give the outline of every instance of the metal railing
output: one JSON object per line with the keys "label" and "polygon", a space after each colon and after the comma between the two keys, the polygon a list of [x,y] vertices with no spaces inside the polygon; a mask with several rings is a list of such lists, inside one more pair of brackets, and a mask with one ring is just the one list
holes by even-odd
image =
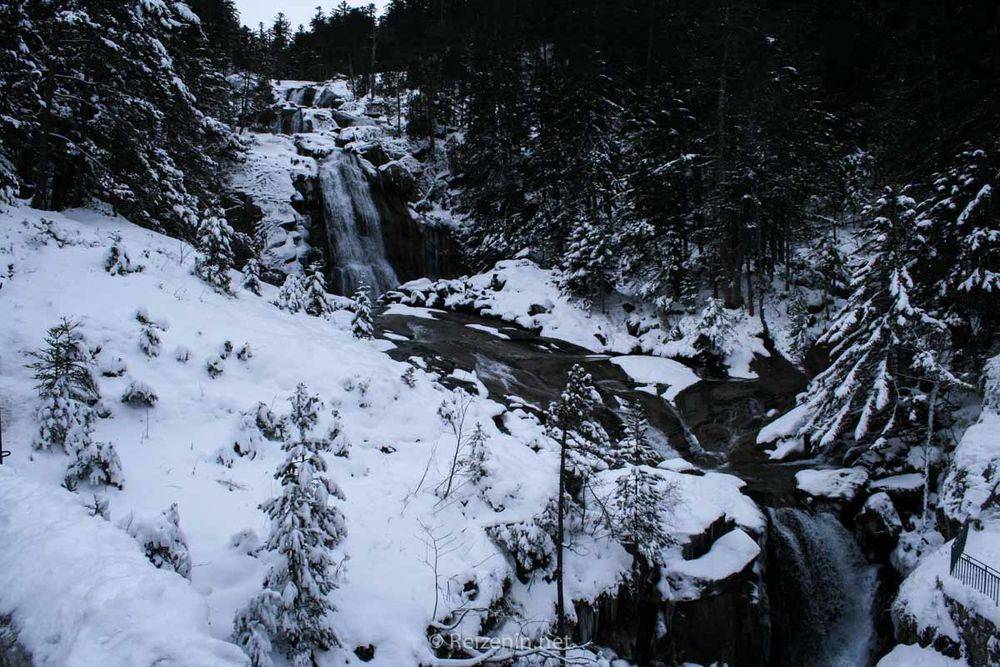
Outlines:
{"label": "metal railing", "polygon": [[964,551],[970,525],[967,523],[963,526],[962,531],[953,544],[951,550],[951,563],[950,574],[965,584],[979,591],[992,599],[994,603],[1000,605],[1000,572],[981,561],[963,552]]}
{"label": "metal railing", "polygon": [[1000,605],[1000,572],[986,564],[966,554],[961,554],[952,570],[952,575],[967,585],[979,591],[992,599],[994,603]]}

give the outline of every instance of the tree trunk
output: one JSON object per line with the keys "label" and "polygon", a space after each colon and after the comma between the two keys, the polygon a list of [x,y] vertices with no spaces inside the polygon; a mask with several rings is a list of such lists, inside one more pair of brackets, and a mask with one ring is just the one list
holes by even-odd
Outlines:
{"label": "tree trunk", "polygon": [[52,71],[50,62],[45,75],[45,108],[41,115],[38,134],[37,160],[35,178],[35,190],[32,202],[33,207],[48,211],[51,207],[51,188],[52,166],[51,154],[52,106],[54,102],[55,86],[55,77]]}
{"label": "tree trunk", "polygon": [[558,489],[556,551],[557,563],[556,576],[557,598],[556,604],[557,624],[557,634],[560,641],[565,639],[564,574],[564,542],[565,484],[567,433],[564,427],[562,431],[560,446],[560,460]]}
{"label": "tree trunk", "polygon": [[926,427],[926,434],[924,446],[924,473],[923,504],[923,518],[924,526],[928,526],[930,506],[929,502],[930,482],[930,472],[931,464],[930,449],[933,436],[935,409],[939,388],[939,382],[935,380],[928,398],[928,409]]}

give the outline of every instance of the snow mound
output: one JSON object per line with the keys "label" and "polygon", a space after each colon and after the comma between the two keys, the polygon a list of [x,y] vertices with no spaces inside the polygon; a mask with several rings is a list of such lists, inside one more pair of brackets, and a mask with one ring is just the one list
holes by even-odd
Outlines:
{"label": "snow mound", "polygon": [[198,666],[245,665],[250,663],[238,647],[210,636],[208,604],[180,575],[153,567],[135,541],[109,523],[89,516],[77,497],[58,487],[30,481],[0,467],[0,613],[11,613],[22,643],[38,665],[157,665]]}
{"label": "snow mound", "polygon": [[897,646],[877,663],[877,667],[963,667],[967,665],[967,661],[947,657],[929,648],[923,648],[918,645],[901,645]]}
{"label": "snow mound", "polygon": [[610,358],[610,361],[624,370],[634,382],[645,384],[650,383],[668,386],[661,395],[670,402],[684,389],[698,382],[700,378],[689,368],[679,362],[667,358],[639,355],[627,355]]}
{"label": "snow mound", "polygon": [[809,496],[834,500],[851,500],[856,496],[859,490],[868,481],[868,472],[863,467],[841,469],[807,470],[798,471],[795,476],[797,489]]}

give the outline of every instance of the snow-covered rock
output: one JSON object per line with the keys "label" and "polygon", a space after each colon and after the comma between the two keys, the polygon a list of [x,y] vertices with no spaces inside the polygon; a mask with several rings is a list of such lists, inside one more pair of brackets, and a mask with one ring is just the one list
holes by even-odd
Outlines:
{"label": "snow-covered rock", "polygon": [[797,489],[810,497],[838,501],[851,502],[868,480],[868,472],[863,467],[813,470],[809,469],[798,471],[795,475]]}

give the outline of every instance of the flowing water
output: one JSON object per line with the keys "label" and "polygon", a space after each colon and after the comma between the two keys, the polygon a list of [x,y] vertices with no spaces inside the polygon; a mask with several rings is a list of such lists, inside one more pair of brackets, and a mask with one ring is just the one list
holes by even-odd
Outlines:
{"label": "flowing water", "polygon": [[376,297],[399,283],[396,273],[387,260],[380,216],[372,197],[370,186],[355,155],[340,150],[336,150],[320,164],[319,179],[324,209],[325,225],[331,256],[332,287],[337,293],[350,295],[362,284],[366,285]]}
{"label": "flowing water", "polygon": [[771,607],[772,633],[772,660],[773,664],[806,667],[857,667],[869,664],[875,635],[872,605],[877,587],[877,570],[866,562],[855,539],[833,514],[822,512],[813,514],[801,509],[787,507],[767,510],[770,517],[768,591]]}

